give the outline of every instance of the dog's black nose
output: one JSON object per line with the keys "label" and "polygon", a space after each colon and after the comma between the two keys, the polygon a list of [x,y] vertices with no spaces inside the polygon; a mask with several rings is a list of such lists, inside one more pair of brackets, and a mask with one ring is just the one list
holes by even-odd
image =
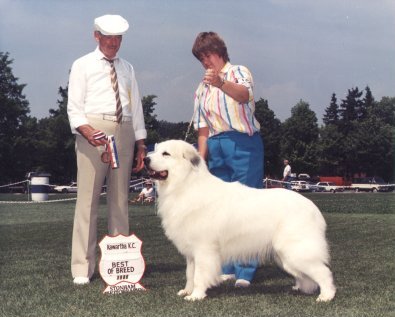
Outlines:
{"label": "dog's black nose", "polygon": [[145,157],[144,160],[144,164],[148,166],[151,160],[149,157]]}

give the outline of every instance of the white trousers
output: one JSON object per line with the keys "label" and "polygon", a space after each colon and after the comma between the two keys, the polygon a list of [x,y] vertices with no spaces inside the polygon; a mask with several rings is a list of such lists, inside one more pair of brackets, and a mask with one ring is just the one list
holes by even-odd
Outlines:
{"label": "white trousers", "polygon": [[108,230],[109,235],[129,235],[128,207],[129,184],[131,173],[135,140],[132,122],[124,122],[120,124],[98,118],[89,118],[90,125],[104,132],[108,135],[114,135],[119,157],[119,169],[112,169],[108,164],[101,162],[101,157],[104,147],[94,147],[81,135],[76,135],[77,175],[78,191],[75,212],[72,241],[71,272],[73,277],[86,277],[91,278],[95,270],[96,258],[98,208],[103,184],[107,183],[107,208]]}

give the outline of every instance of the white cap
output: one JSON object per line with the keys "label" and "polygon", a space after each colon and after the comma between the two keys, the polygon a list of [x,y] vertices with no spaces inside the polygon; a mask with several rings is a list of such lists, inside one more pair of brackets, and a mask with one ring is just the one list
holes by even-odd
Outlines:
{"label": "white cap", "polygon": [[119,15],[103,15],[103,16],[96,18],[94,21],[95,30],[100,32],[104,35],[121,35],[125,34],[129,27],[128,23],[124,18]]}

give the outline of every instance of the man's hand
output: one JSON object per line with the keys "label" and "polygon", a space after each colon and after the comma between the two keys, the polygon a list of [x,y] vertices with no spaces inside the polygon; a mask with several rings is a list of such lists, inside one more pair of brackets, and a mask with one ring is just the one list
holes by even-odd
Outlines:
{"label": "man's hand", "polygon": [[144,142],[144,140],[140,140],[136,142],[137,147],[137,151],[135,159],[136,161],[136,165],[132,170],[133,173],[137,173],[138,172],[144,168],[144,159],[146,156],[146,147],[143,142]]}
{"label": "man's hand", "polygon": [[87,140],[91,145],[96,147],[106,145],[108,142],[105,133],[99,130],[93,128],[92,126],[88,125],[83,125],[79,127],[78,126],[77,130],[83,137],[87,139]]}

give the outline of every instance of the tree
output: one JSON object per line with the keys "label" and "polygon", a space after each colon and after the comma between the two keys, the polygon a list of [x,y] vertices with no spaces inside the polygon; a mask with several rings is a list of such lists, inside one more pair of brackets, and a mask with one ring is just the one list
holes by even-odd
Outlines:
{"label": "tree", "polygon": [[395,119],[395,99],[383,98],[382,102],[376,103],[369,87],[365,87],[365,95],[362,99],[363,93],[356,88],[348,90],[348,94],[342,105],[340,124],[338,125],[332,120],[327,120],[323,122],[327,124],[320,131],[320,172],[329,175],[339,175],[350,179],[357,174],[364,174],[372,176],[380,176],[388,179],[392,178],[393,168],[393,149],[394,145],[392,139]]}
{"label": "tree", "polygon": [[256,107],[255,112],[255,116],[260,124],[261,125],[260,132],[264,145],[264,172],[267,177],[273,177],[281,175],[282,167],[282,160],[280,154],[281,126],[280,120],[276,118],[274,112],[269,108],[267,100],[261,98],[260,100],[256,101],[255,105]]}
{"label": "tree", "polygon": [[389,180],[393,174],[393,160],[394,156],[393,147],[393,135],[394,127],[384,123],[378,117],[370,116],[368,118],[359,124],[358,129],[355,129],[353,135],[351,135],[355,143],[355,152],[353,156],[353,174],[358,173],[362,173],[371,176],[380,176],[387,180]]}
{"label": "tree", "polygon": [[393,127],[395,127],[395,97],[389,98],[391,97],[384,97],[379,101],[381,102],[376,103],[375,106],[370,109],[370,115],[372,115],[378,118],[386,124],[388,124]]}
{"label": "tree", "polygon": [[35,142],[37,150],[36,156],[38,157],[39,163],[35,169],[45,171],[51,173],[51,180],[55,182],[65,183],[76,179],[76,174],[75,141],[74,137],[71,132],[67,114],[68,88],[59,87],[58,92],[61,98],[57,100],[58,108],[49,110],[50,116],[39,120]]}
{"label": "tree", "polygon": [[323,119],[324,126],[320,128],[319,149],[319,171],[320,175],[343,175],[341,160],[343,153],[343,134],[339,131],[340,115],[340,111],[335,93],[333,93],[331,99],[330,105],[325,109],[325,113]]}
{"label": "tree", "polygon": [[329,124],[320,128],[319,149],[319,174],[322,176],[342,176],[345,174],[343,162],[344,154],[343,135],[336,124]]}
{"label": "tree", "polygon": [[26,160],[28,152],[20,146],[28,143],[26,139],[27,131],[26,127],[33,127],[36,121],[29,117],[30,110],[28,102],[23,94],[23,90],[26,84],[18,84],[18,79],[13,74],[11,66],[14,61],[9,59],[9,53],[0,52],[0,150],[0,174],[3,181],[20,180],[26,172],[27,163]]}
{"label": "tree", "polygon": [[291,117],[286,120],[282,125],[281,151],[283,158],[287,158],[291,163],[293,171],[300,173],[306,172],[312,174],[316,174],[318,170],[318,142],[319,132],[317,120],[315,113],[310,108],[309,104],[301,100],[300,102],[293,107],[291,111]]}
{"label": "tree", "polygon": [[368,118],[369,113],[376,103],[369,87],[368,85],[365,89],[365,96],[362,101],[362,102],[358,119],[360,120],[364,120]]}
{"label": "tree", "polygon": [[[293,171],[313,174],[346,176],[350,178],[356,174],[366,174],[370,176],[380,176],[389,181],[394,181],[395,125],[395,97],[383,97],[378,103],[374,98],[370,88],[366,87],[364,91],[354,88],[348,90],[348,95],[339,106],[335,93],[332,94],[331,101],[325,112],[323,119],[324,124],[319,130],[316,116],[307,103],[302,100],[291,109],[291,117],[281,123],[275,116],[274,112],[269,108],[267,100],[261,99],[256,102],[256,116],[261,125],[260,133],[264,141],[265,151],[265,173],[269,176],[281,176],[283,158],[288,158],[292,163]],[[28,102],[23,94],[24,84],[19,84],[18,79],[13,75],[11,66],[13,62],[9,57],[9,53],[0,53],[0,175],[3,183],[22,180],[28,171],[43,171],[51,173],[51,181],[66,182],[75,179],[76,173],[74,143],[74,138],[70,130],[67,113],[67,88],[59,87],[60,98],[57,102],[57,109],[49,109],[49,116],[39,120],[29,115],[30,111]],[[144,116],[148,135],[146,142],[150,144],[169,139],[184,139],[189,123],[185,122],[173,123],[157,120],[155,113],[155,95],[149,95],[142,98]],[[192,127],[187,140],[192,143],[196,142],[196,133]]]}
{"label": "tree", "polygon": [[380,176],[387,180],[393,179],[394,167],[394,155],[395,109],[395,98],[384,97],[379,103],[375,101],[369,87],[365,88],[365,96],[363,99],[363,107],[364,111],[352,134],[348,136],[353,139],[356,144],[356,151],[354,157],[356,161],[354,165],[353,173],[360,174],[365,174],[369,176]]}
{"label": "tree", "polygon": [[[160,142],[171,139],[175,139],[184,140],[190,123],[186,122],[172,123],[173,122],[164,121],[160,120],[159,123],[158,133],[160,137],[159,143]],[[191,126],[186,141],[190,143],[195,143],[197,142],[197,138],[196,133],[193,127],[194,126]]]}
{"label": "tree", "polygon": [[361,111],[363,102],[361,99],[360,99],[363,93],[362,91],[359,91],[358,87],[349,89],[346,99],[342,100],[339,111],[340,113],[340,126],[343,133],[347,134],[352,125],[353,124],[349,124],[354,121],[359,119],[362,115]]}
{"label": "tree", "polygon": [[333,93],[331,98],[331,102],[329,106],[325,109],[325,113],[323,119],[324,124],[327,125],[331,124],[338,125],[339,121],[339,107],[337,103],[336,93]]}
{"label": "tree", "polygon": [[144,96],[142,99],[142,103],[144,116],[145,124],[147,131],[147,135],[146,144],[154,144],[158,142],[159,140],[158,128],[159,124],[154,113],[156,102],[153,100],[158,97],[154,95],[147,95],[149,96]]}

